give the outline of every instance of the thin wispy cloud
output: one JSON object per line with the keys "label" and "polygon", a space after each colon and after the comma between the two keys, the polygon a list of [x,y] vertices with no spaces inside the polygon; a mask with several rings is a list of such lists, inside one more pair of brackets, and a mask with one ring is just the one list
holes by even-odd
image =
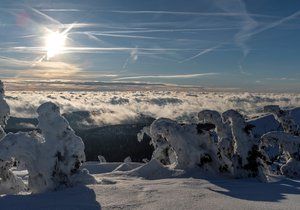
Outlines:
{"label": "thin wispy cloud", "polygon": [[102,33],[96,33],[90,32],[89,35],[98,36],[115,37],[120,38],[124,38],[141,39],[145,39],[162,40],[168,40],[167,38],[157,37],[150,36],[146,36],[130,35],[118,34]]}
{"label": "thin wispy cloud", "polygon": [[229,14],[234,14],[238,12],[239,12],[240,16],[239,15],[240,21],[240,27],[239,31],[235,34],[233,38],[236,45],[241,48],[243,55],[241,59],[239,60],[238,65],[242,74],[244,72],[243,67],[243,63],[248,54],[250,50],[246,42],[247,42],[249,37],[244,35],[246,35],[250,33],[259,25],[257,21],[254,20],[250,13],[248,13],[245,3],[241,0],[230,0],[228,1],[217,1],[216,3],[221,9],[225,11]]}
{"label": "thin wispy cloud", "polygon": [[59,21],[54,18],[53,18],[50,16],[32,7],[29,7],[29,9],[33,11],[42,17],[43,17],[47,20],[51,21],[53,23],[58,25],[59,26],[63,26],[63,24]]}
{"label": "thin wispy cloud", "polygon": [[138,51],[136,47],[135,49],[133,49],[130,53],[130,55],[126,60],[123,65],[122,69],[126,69],[127,66],[130,61],[134,63],[135,62],[138,60]]}
{"label": "thin wispy cloud", "polygon": [[[242,16],[245,15],[241,12],[224,13],[222,12],[201,12],[175,11],[170,11],[164,10],[158,11],[154,10],[150,11],[144,10],[130,10],[132,11],[126,10],[112,10],[114,11],[109,11],[114,13],[133,14],[155,14],[174,15],[185,15],[204,16],[226,16],[224,17],[233,16]],[[277,16],[274,16],[260,14],[250,14],[251,16],[256,17],[260,17],[273,18]]]}
{"label": "thin wispy cloud", "polygon": [[133,76],[117,78],[114,80],[126,80],[143,79],[153,79],[157,78],[164,79],[173,79],[175,78],[180,79],[186,78],[194,78],[199,77],[210,76],[219,75],[219,73],[215,73],[209,72],[211,73],[192,74],[186,74],[168,75],[147,75]]}
{"label": "thin wispy cloud", "polygon": [[[109,31],[103,31],[103,33],[111,34],[116,33],[121,34],[121,33],[125,34],[132,33],[148,33],[167,32],[186,32],[205,31],[218,31],[231,30],[235,30],[239,28],[237,27],[219,27],[217,28],[212,27],[208,28],[181,28],[177,29],[173,28],[165,29],[151,29],[131,30],[127,30]],[[99,33],[100,32],[91,31],[89,32],[95,34]]]}
{"label": "thin wispy cloud", "polygon": [[244,35],[244,37],[248,37],[248,38],[252,36],[260,33],[273,28],[293,19],[298,17],[299,15],[300,17],[300,10],[299,10],[294,13],[277,21],[273,22],[262,27],[258,29],[253,31],[250,33]]}
{"label": "thin wispy cloud", "polygon": [[[137,50],[147,52],[165,52],[170,51],[170,52],[191,51],[198,51],[205,50],[207,49],[191,48],[147,48],[141,47],[137,48],[133,47],[65,47],[63,53],[82,53],[111,52],[115,51],[116,52],[130,52],[133,50]],[[45,51],[44,47],[34,47],[18,46],[20,47],[0,48],[0,50],[2,50],[8,52],[20,52],[27,53],[25,52],[32,53],[36,53],[41,54]]]}
{"label": "thin wispy cloud", "polygon": [[293,19],[300,15],[300,10],[288,16],[273,22],[263,25],[259,22],[254,19],[255,16],[248,12],[245,4],[243,0],[229,0],[231,1],[224,2],[218,1],[217,4],[219,7],[226,11],[230,14],[237,13],[235,12],[239,11],[241,15],[240,17],[241,19],[241,27],[239,31],[235,34],[234,38],[236,45],[240,47],[243,53],[243,57],[239,60],[239,62],[238,66],[242,74],[251,75],[250,73],[245,71],[243,67],[243,63],[246,58],[249,54],[250,48],[247,43],[251,38],[253,36],[267,30],[275,27],[285,22]]}
{"label": "thin wispy cloud", "polygon": [[223,45],[223,43],[219,44],[215,46],[205,49],[201,51],[195,55],[192,56],[180,61],[179,63],[182,63],[190,61],[200,56],[204,55],[217,49]]}

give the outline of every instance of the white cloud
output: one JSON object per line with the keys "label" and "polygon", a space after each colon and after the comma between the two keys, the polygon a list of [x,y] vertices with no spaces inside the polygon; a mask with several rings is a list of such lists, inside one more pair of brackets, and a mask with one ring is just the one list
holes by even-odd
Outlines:
{"label": "white cloud", "polygon": [[47,101],[52,101],[58,104],[64,113],[69,113],[75,111],[90,111],[93,122],[99,126],[111,124],[127,123],[136,120],[141,113],[155,118],[164,117],[185,121],[186,120],[192,120],[196,113],[204,109],[213,109],[219,111],[224,111],[230,109],[236,109],[249,116],[258,113],[264,105],[273,104],[277,104],[283,107],[293,107],[300,106],[300,96],[296,94],[282,94],[244,93],[228,92],[224,93],[218,92],[206,92],[196,91],[192,90],[156,91],[149,91],[145,90],[141,91],[99,91],[95,92],[83,91],[70,92],[46,91],[6,91],[7,101],[11,108],[11,112],[12,116],[23,117],[31,117],[36,116],[36,108],[41,104]]}

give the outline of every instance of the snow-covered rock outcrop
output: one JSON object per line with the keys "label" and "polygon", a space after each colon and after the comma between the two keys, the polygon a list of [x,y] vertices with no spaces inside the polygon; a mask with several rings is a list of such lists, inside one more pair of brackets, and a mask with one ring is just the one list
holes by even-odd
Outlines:
{"label": "snow-covered rock outcrop", "polygon": [[41,105],[38,109],[38,127],[41,133],[35,132],[37,131],[27,133],[25,132],[11,133],[5,136],[0,142],[0,159],[8,161],[12,158],[24,162],[29,174],[28,187],[31,192],[36,193],[72,186],[74,183],[78,183],[78,177],[84,181],[88,180],[92,183],[94,179],[85,171],[81,171],[79,168],[85,160],[84,145],[80,137],[76,136],[72,128],[71,128],[66,120],[60,113],[59,107],[53,103],[48,102]]}

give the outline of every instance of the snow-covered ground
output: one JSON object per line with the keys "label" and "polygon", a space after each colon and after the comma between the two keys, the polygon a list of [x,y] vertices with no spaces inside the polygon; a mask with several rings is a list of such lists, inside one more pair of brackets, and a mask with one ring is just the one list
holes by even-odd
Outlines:
{"label": "snow-covered ground", "polygon": [[[51,192],[33,195],[7,195],[0,197],[0,209],[21,210],[28,209],[32,210],[39,209],[73,210],[80,209],[88,210],[105,209],[208,209],[226,209],[230,210],[235,209],[299,209],[300,203],[300,181],[279,177],[274,179],[272,183],[263,183],[255,179],[231,179],[214,176],[206,176],[199,172],[191,171],[186,174],[170,174],[162,173],[161,167],[153,166],[145,168],[139,164],[129,163],[134,169],[130,171],[114,170],[125,163],[106,163],[88,162],[84,165],[97,179],[100,183],[91,185],[75,187],[55,192]],[[147,179],[143,177],[143,171],[149,171]],[[156,177],[160,178],[152,179]]]}

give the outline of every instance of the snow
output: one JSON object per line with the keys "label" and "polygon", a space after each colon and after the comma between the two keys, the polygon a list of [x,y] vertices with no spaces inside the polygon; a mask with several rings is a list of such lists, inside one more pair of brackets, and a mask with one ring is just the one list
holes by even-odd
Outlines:
{"label": "snow", "polygon": [[286,179],[271,183],[263,183],[253,179],[238,179],[210,178],[202,177],[198,174],[190,175],[190,177],[170,178],[151,180],[124,176],[124,175],[99,174],[95,176],[99,179],[106,178],[117,182],[113,185],[94,185],[90,187],[97,193],[97,198],[103,209],[208,209],[226,209],[230,210],[235,209],[277,209],[298,209],[300,203],[299,199],[300,187],[300,183],[296,181]]}
{"label": "snow", "polygon": [[248,123],[249,124],[253,126],[254,126],[252,130],[253,134],[255,138],[259,138],[264,134],[273,131],[283,131],[281,124],[278,122],[272,114],[268,114],[268,115],[261,116],[257,118],[249,120]]}
{"label": "snow", "polygon": [[139,163],[134,163],[130,162],[126,162],[120,165],[115,169],[113,170],[116,171],[129,171],[133,169],[137,168],[143,164]]}
{"label": "snow", "polygon": [[139,167],[128,171],[128,173],[125,173],[129,176],[134,176],[143,178],[148,179],[162,179],[170,177],[175,176],[182,173],[182,171],[178,170],[173,170],[167,167],[162,165],[160,162],[155,159],[152,159],[151,161]]}
{"label": "snow", "polygon": [[[300,181],[275,176],[273,182],[269,183],[264,183],[254,179],[231,179],[215,176],[206,176],[203,172],[195,171],[191,171],[185,175],[180,174],[171,178],[147,179],[134,176],[127,176],[130,171],[107,173],[102,173],[96,168],[111,168],[112,171],[122,163],[109,163],[87,162],[88,168],[96,172],[91,174],[98,180],[102,180],[100,183],[83,186],[79,186],[58,191],[31,195],[24,194],[18,195],[5,195],[0,198],[0,210],[19,210],[23,209],[38,210],[42,209],[71,210],[85,210],[103,209],[192,209],[223,209],[227,210],[238,209],[244,209],[248,210],[261,209],[275,210],[286,209],[295,210],[299,208],[300,202]],[[154,169],[158,167],[156,167],[146,167]]]}

